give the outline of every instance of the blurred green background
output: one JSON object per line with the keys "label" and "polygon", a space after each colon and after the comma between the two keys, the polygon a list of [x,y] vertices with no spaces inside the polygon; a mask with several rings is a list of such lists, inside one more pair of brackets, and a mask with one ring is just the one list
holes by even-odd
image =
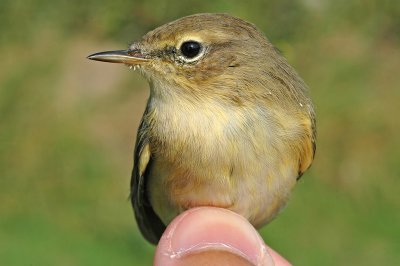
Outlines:
{"label": "blurred green background", "polygon": [[135,135],[148,92],[147,84],[139,75],[122,66],[91,62],[84,57],[93,52],[114,49],[122,49],[151,29],[182,16],[200,12],[225,12],[255,23],[283,53],[310,86],[317,112],[318,130],[317,156],[312,168],[301,180],[284,212],[261,232],[267,242],[296,265],[394,265],[400,261],[400,193],[399,188],[400,166],[400,1],[356,0],[352,1],[304,0],[239,1],[231,0],[197,1],[167,1],[154,0],[138,1],[116,0],[112,1],[44,0],[2,0],[0,6],[0,265],[151,265],[154,248],[143,239],[137,230],[128,198]]}

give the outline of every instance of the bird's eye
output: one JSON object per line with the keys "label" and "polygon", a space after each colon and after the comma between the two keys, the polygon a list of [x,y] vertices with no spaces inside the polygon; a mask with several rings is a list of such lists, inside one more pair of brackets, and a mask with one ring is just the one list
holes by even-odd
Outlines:
{"label": "bird's eye", "polygon": [[187,58],[188,59],[192,59],[199,55],[200,54],[202,50],[202,46],[199,42],[195,41],[187,41],[181,44],[180,50],[183,56]]}

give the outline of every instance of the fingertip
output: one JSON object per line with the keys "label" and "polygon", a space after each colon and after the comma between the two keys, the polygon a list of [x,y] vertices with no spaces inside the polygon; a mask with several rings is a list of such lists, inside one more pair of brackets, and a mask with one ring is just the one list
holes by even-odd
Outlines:
{"label": "fingertip", "polygon": [[202,265],[206,261],[212,261],[214,265],[274,265],[272,258],[268,252],[261,237],[251,224],[243,217],[231,211],[224,209],[212,207],[199,207],[187,211],[175,218],[167,228],[162,237],[157,248],[155,258],[154,265]]}
{"label": "fingertip", "polygon": [[292,264],[283,257],[281,255],[271,248],[269,246],[265,245],[266,248],[268,252],[272,258],[276,266],[291,266]]}

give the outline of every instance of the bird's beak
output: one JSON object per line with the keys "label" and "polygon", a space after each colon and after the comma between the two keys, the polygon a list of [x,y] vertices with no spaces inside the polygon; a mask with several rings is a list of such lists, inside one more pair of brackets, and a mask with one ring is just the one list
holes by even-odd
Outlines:
{"label": "bird's beak", "polygon": [[137,49],[134,50],[124,50],[110,51],[95,53],[87,57],[88,59],[93,60],[114,63],[120,63],[130,65],[139,65],[150,60],[139,50]]}

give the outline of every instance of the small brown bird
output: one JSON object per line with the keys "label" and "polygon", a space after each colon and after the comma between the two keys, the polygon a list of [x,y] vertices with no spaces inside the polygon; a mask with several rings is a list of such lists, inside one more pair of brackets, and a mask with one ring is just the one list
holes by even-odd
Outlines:
{"label": "small brown bird", "polygon": [[147,240],[156,245],[170,220],[189,208],[200,206],[212,206],[226,208],[241,214],[257,228],[269,222],[284,206],[296,181],[312,163],[315,150],[315,114],[305,83],[262,33],[252,24],[225,14],[195,14],[166,24],[146,34],[141,41],[133,44],[127,50],[103,52],[90,55],[88,59],[116,63],[122,63],[139,70],[150,83],[150,95],[137,135],[131,186],[131,198],[137,222],[142,233]]}

